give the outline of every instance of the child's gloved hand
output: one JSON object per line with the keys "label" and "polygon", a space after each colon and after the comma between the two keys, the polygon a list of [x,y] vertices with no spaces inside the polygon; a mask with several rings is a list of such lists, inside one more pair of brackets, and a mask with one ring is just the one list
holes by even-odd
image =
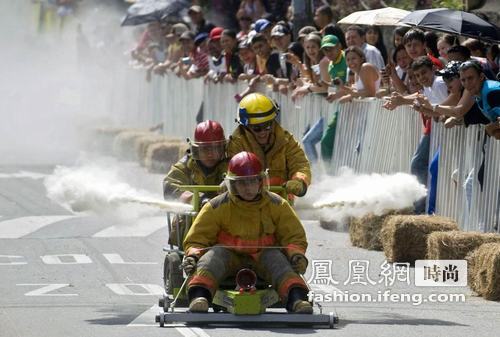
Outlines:
{"label": "child's gloved hand", "polygon": [[291,265],[294,271],[299,274],[305,274],[308,265],[308,261],[306,257],[304,255],[300,254],[296,254],[291,257],[290,262]]}
{"label": "child's gloved hand", "polygon": [[185,256],[181,265],[182,269],[183,269],[187,276],[190,276],[195,272],[197,263],[197,259],[193,256]]}
{"label": "child's gloved hand", "polygon": [[301,180],[295,179],[293,179],[286,182],[283,187],[285,187],[287,193],[297,195],[295,196],[301,197],[305,195],[307,191],[307,187],[305,183]]}

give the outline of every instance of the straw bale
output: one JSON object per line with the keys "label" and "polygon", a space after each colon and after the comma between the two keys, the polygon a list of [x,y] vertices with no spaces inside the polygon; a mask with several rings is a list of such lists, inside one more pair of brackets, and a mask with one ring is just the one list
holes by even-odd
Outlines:
{"label": "straw bale", "polygon": [[383,224],[387,217],[391,215],[404,214],[411,214],[414,209],[406,208],[408,209],[394,210],[390,210],[381,215],[377,215],[370,213],[360,218],[352,218],[349,225],[349,232],[352,245],[358,247],[370,250],[376,250],[381,251],[383,248],[380,236],[380,232]]}
{"label": "straw bale", "polygon": [[420,215],[392,215],[387,218],[382,227],[380,235],[385,255],[388,261],[393,262],[408,262],[413,264],[417,259],[425,259],[427,250],[427,236],[431,233],[437,231],[444,231],[459,230],[458,226],[454,220],[450,218],[438,216]]}
{"label": "straw bale", "polygon": [[488,300],[500,301],[500,243],[485,243],[471,253],[467,256],[468,266],[468,283],[471,289],[481,296]]}
{"label": "straw bale", "polygon": [[134,143],[137,138],[150,134],[149,131],[124,131],[117,134],[114,140],[113,147],[113,151],[114,155],[121,159],[128,160],[132,160],[136,159],[134,148]]}
{"label": "straw bale", "polygon": [[134,151],[137,157],[137,159],[142,166],[145,166],[145,160],[148,147],[153,144],[164,142],[169,142],[173,143],[178,142],[180,143],[181,141],[180,139],[172,138],[161,135],[155,133],[151,133],[140,137],[136,138],[134,142]]}
{"label": "straw bale", "polygon": [[163,173],[167,173],[172,165],[176,163],[179,159],[179,149],[181,145],[177,142],[159,142],[148,146],[145,161],[145,165],[147,169],[151,172]]}
{"label": "straw bale", "polygon": [[445,232],[434,232],[429,235],[427,241],[428,250],[427,251],[427,258],[436,260],[440,259],[445,260],[465,259],[466,255],[485,243],[495,242],[500,243],[500,235],[492,233],[469,232],[457,231],[447,231]]}

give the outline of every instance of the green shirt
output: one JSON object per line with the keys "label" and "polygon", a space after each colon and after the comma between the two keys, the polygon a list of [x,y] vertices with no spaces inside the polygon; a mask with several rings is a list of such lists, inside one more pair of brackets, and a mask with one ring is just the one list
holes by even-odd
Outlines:
{"label": "green shirt", "polygon": [[344,83],[346,82],[347,74],[347,66],[345,56],[343,51],[341,51],[336,61],[330,61],[328,67],[328,72],[332,80],[336,78],[337,77],[341,79]]}

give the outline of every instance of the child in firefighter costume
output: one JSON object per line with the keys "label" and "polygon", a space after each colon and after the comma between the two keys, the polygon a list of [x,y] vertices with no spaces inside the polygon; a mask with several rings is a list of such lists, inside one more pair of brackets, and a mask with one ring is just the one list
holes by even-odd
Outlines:
{"label": "child in firefighter costume", "polygon": [[297,215],[286,200],[266,189],[267,177],[260,160],[254,153],[240,152],[230,160],[225,180],[228,191],[210,200],[199,213],[184,240],[185,256],[182,265],[186,273],[191,277],[188,284],[189,308],[191,312],[206,312],[219,283],[228,277],[235,275],[240,268],[249,266],[263,279],[274,287],[289,312],[300,313],[312,313],[312,306],[307,300],[308,288],[300,274],[305,274],[308,262],[305,256],[307,241],[304,229]]}

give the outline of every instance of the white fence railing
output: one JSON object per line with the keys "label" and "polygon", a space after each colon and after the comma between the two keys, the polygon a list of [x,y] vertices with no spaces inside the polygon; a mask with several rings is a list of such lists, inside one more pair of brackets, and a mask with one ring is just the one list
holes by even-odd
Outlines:
{"label": "white fence railing", "polygon": [[[331,114],[338,110],[337,127],[332,160],[326,165],[330,174],[336,174],[341,167],[347,166],[360,173],[382,173],[409,172],[410,159],[418,144],[422,125],[419,115],[409,107],[401,107],[393,111],[383,109],[381,100],[375,99],[358,100],[347,104],[330,104],[322,96],[309,95],[295,103],[288,96],[273,92],[263,85],[260,89],[276,100],[281,108],[280,123],[300,139],[307,126],[324,117],[327,125]],[[440,153],[436,209],[436,213],[456,219],[464,230],[494,231],[499,232],[500,190],[500,142],[486,138],[483,126],[459,127],[445,131],[441,124],[434,124],[431,139],[431,159],[439,147]],[[138,126],[144,126],[163,122],[165,134],[184,138],[191,135],[196,124],[196,119],[203,101],[203,118],[217,120],[222,124],[228,136],[235,126],[237,104],[233,97],[244,89],[245,84],[204,84],[201,79],[187,81],[172,75],[162,77],[154,76],[151,82],[146,82],[144,73],[137,71],[125,71],[119,75],[110,104],[122,124]],[[482,190],[477,174],[483,171]]]}

